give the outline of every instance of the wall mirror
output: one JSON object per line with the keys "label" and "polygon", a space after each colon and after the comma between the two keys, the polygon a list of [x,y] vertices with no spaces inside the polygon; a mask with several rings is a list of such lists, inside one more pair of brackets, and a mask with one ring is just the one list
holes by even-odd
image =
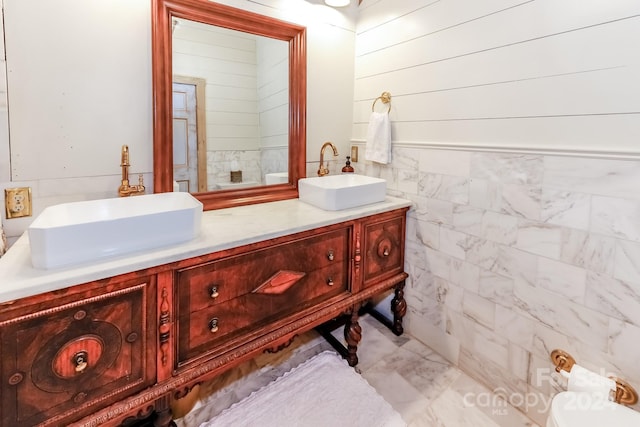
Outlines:
{"label": "wall mirror", "polygon": [[306,174],[306,31],[304,27],[206,0],[154,0],[152,15],[154,126],[154,192],[172,191],[176,182],[182,191],[189,191],[203,203],[205,210],[287,199],[298,197],[297,180]]}

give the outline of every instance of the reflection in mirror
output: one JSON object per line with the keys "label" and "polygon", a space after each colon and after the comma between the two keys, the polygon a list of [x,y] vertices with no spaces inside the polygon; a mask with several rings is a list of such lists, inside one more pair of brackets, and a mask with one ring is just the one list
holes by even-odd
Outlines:
{"label": "reflection in mirror", "polygon": [[278,176],[285,178],[279,182],[287,182],[288,156],[288,85],[289,79],[288,42],[179,18],[173,18],[172,23],[173,110],[173,175],[181,191],[199,192],[248,187],[273,183],[272,178]]}
{"label": "reflection in mirror", "polygon": [[154,192],[173,191],[175,179],[182,191],[190,191],[203,202],[205,210],[294,198],[298,197],[298,179],[305,176],[306,160],[306,32],[304,27],[205,0],[153,0],[152,30],[154,117]]}

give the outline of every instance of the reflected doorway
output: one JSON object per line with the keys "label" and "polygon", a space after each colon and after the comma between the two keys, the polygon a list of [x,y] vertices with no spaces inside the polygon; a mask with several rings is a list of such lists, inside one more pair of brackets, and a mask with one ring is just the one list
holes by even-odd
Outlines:
{"label": "reflected doorway", "polygon": [[205,111],[204,102],[205,79],[175,76],[173,84],[173,172],[174,180],[178,183],[179,191],[192,192],[202,192],[207,191],[206,140],[206,125],[199,126],[200,123],[205,123],[204,118]]}

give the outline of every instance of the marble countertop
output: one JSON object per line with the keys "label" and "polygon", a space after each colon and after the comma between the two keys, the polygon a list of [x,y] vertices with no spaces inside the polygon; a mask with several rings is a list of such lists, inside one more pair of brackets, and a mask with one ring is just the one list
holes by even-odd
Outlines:
{"label": "marble countertop", "polygon": [[332,224],[411,206],[411,201],[387,196],[384,202],[338,211],[325,211],[295,199],[245,206],[203,212],[200,236],[188,242],[161,248],[101,260],[97,262],[85,263],[70,267],[45,270],[36,269],[32,266],[28,236],[26,232],[17,240],[0,260],[0,304],[9,301],[113,276],[169,263],[218,251],[261,241]]}

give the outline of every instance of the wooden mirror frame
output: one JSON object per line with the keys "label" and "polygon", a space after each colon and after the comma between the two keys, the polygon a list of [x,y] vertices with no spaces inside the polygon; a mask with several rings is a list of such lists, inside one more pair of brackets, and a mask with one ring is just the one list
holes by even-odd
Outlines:
{"label": "wooden mirror frame", "polygon": [[172,59],[172,17],[181,18],[285,41],[289,43],[289,128],[288,142],[289,146],[288,173],[289,180],[287,184],[265,185],[234,190],[220,190],[192,194],[204,204],[204,210],[208,210],[288,199],[298,198],[298,179],[306,177],[306,28],[301,26],[206,0],[152,0],[152,44],[153,120],[154,192],[169,192],[173,190]]}

